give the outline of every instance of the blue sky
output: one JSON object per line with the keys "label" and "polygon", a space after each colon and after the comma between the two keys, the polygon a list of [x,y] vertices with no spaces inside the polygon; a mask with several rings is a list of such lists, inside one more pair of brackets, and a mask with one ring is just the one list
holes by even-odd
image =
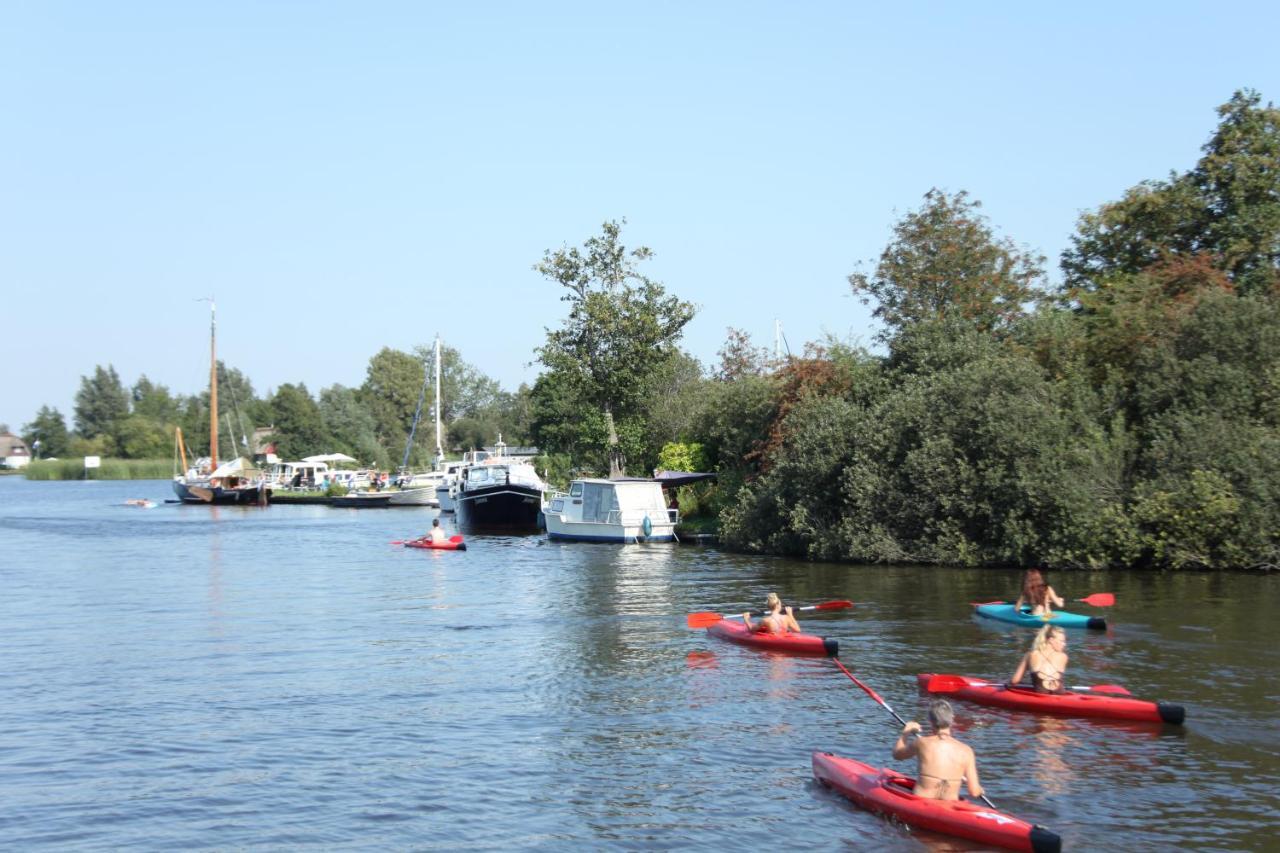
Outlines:
{"label": "blue sky", "polygon": [[0,18],[0,277],[5,295],[0,421],[17,428],[48,403],[69,417],[80,377],[110,362],[128,385],[144,374],[180,393],[201,391],[207,376],[207,308],[194,299],[217,295],[220,355],[265,392],[285,382],[358,386],[378,349],[428,344],[436,334],[509,389],[537,376],[533,350],[565,314],[558,287],[531,270],[545,250],[583,243],[607,219],[628,219],[623,240],[655,250],[646,272],[700,308],[684,347],[710,365],[732,325],[770,346],[777,317],[794,351],[828,334],[869,344],[876,330],[868,309],[850,296],[845,276],[883,249],[893,224],[932,187],[971,192],[1000,233],[1049,256],[1053,271],[1080,212],[1117,198],[1134,183],[1191,167],[1216,123],[1214,108],[1244,86],[1280,101],[1280,7],[1270,3],[886,4],[824,3],[314,3],[310,2],[114,3],[9,2]]}

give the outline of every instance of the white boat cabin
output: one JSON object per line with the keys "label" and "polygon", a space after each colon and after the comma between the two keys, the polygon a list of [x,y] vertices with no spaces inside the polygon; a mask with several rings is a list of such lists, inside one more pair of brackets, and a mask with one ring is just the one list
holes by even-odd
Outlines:
{"label": "white boat cabin", "polygon": [[544,506],[544,515],[549,538],[557,539],[621,542],[647,541],[669,541],[675,538],[675,528],[679,521],[677,509],[668,509],[661,483],[646,479],[605,479],[590,478],[571,481],[569,493],[556,493]]}

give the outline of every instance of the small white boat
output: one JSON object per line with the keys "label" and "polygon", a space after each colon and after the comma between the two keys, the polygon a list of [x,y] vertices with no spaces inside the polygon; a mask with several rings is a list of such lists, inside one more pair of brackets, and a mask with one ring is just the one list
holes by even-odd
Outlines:
{"label": "small white boat", "polygon": [[667,508],[661,484],[656,481],[642,478],[613,480],[598,478],[572,480],[568,493],[557,492],[542,507],[549,539],[608,542],[671,541],[676,539],[675,528],[680,520],[678,510]]}

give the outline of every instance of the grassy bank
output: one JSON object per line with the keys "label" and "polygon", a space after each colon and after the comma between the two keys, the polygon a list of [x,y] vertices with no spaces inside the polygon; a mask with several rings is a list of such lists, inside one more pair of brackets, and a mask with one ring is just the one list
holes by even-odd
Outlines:
{"label": "grassy bank", "polygon": [[171,460],[161,459],[134,460],[104,458],[99,468],[85,470],[82,458],[34,461],[23,470],[28,480],[79,480],[84,479],[115,480],[170,479],[173,475],[173,464]]}

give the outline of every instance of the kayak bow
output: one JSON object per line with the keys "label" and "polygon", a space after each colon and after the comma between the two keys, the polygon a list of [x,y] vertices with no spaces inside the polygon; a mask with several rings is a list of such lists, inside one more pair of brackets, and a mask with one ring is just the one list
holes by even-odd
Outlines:
{"label": "kayak bow", "polygon": [[1060,853],[1061,843],[1058,835],[1044,828],[979,804],[965,800],[946,801],[914,796],[915,780],[888,769],[880,769],[856,760],[816,751],[812,756],[813,775],[818,782],[837,791],[864,809],[894,817],[910,825],[975,841],[982,844],[1035,853]]}
{"label": "kayak bow", "polygon": [[1058,694],[1038,693],[1032,688],[999,684],[963,676],[927,674],[917,675],[920,688],[928,692],[944,694],[976,703],[1013,710],[1079,717],[1182,724],[1186,716],[1183,706],[1161,702],[1155,702],[1104,692],[1070,692]]}
{"label": "kayak bow", "polygon": [[838,641],[810,634],[789,632],[780,634],[755,632],[749,631],[740,619],[725,619],[708,626],[707,630],[709,634],[729,641],[754,648],[799,654],[833,656],[838,655]]}

